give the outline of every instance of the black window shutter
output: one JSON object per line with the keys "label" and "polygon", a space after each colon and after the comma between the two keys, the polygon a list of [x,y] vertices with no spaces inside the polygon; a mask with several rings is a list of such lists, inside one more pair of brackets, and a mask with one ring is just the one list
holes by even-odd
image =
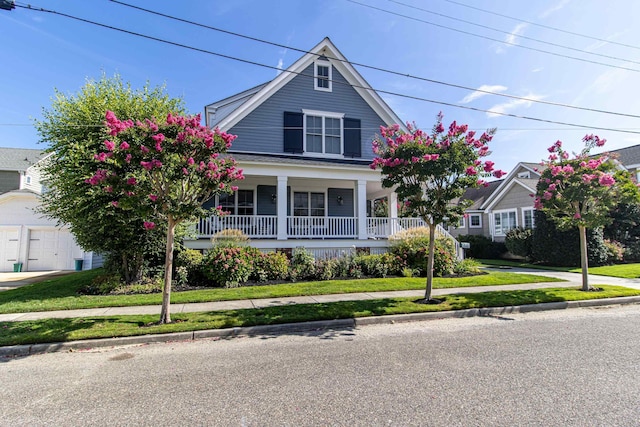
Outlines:
{"label": "black window shutter", "polygon": [[303,114],[294,112],[284,112],[284,152],[297,153],[303,153]]}
{"label": "black window shutter", "polygon": [[358,119],[344,118],[343,124],[344,126],[344,157],[361,157],[361,121]]}

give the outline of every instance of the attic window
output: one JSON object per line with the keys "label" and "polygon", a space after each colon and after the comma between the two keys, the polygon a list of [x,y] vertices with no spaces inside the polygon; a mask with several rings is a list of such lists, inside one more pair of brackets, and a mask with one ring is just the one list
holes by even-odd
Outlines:
{"label": "attic window", "polygon": [[530,177],[530,172],[528,171],[522,171],[524,172],[519,172],[517,176],[519,177],[517,178],[524,178],[529,179]]}
{"label": "attic window", "polygon": [[332,91],[332,68],[330,62],[325,59],[317,59],[314,64],[314,89],[316,90],[330,92]]}

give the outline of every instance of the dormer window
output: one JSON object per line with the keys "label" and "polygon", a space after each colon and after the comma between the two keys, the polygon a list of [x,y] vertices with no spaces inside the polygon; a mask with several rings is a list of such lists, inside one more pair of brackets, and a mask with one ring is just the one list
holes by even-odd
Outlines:
{"label": "dormer window", "polygon": [[519,172],[517,175],[518,178],[530,179],[530,172],[528,171],[522,171],[524,172]]}
{"label": "dormer window", "polygon": [[320,58],[314,62],[314,88],[315,90],[331,92],[332,90],[332,68],[330,63],[328,60]]}

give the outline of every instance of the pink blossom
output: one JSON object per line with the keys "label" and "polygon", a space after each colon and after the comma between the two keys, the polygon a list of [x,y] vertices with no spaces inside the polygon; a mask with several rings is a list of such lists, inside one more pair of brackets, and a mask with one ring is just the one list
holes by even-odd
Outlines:
{"label": "pink blossom", "polygon": [[104,191],[108,193],[112,193],[113,192],[113,188],[112,186],[108,186],[104,188]]}
{"label": "pink blossom", "polygon": [[149,194],[149,196],[148,196],[151,201],[155,202],[158,198],[158,196],[153,194]]}
{"label": "pink blossom", "polygon": [[551,192],[547,191],[546,190],[543,194],[543,198],[546,200],[550,200],[553,196],[553,194]]}
{"label": "pink blossom", "polygon": [[144,221],[143,225],[146,230],[150,230],[154,228],[156,224],[153,222],[148,221]]}
{"label": "pink blossom", "polygon": [[119,204],[118,201],[112,201],[111,204],[113,207],[118,207]]}
{"label": "pink blossom", "polygon": [[570,165],[565,165],[562,169],[564,173],[570,174],[574,173],[574,170],[572,166]]}
{"label": "pink blossom", "polygon": [[104,141],[105,146],[108,151],[113,151],[113,150],[115,147],[115,143],[111,141],[107,140]]}
{"label": "pink blossom", "polygon": [[562,159],[566,159],[565,160],[569,158],[569,156],[568,152],[564,151],[566,152],[562,152],[561,155]]}
{"label": "pink blossom", "polygon": [[104,162],[107,158],[107,154],[103,152],[99,153],[94,155],[94,159],[99,160],[97,161]]}
{"label": "pink blossom", "polygon": [[495,163],[492,161],[486,161],[484,166],[484,170],[485,172],[489,172],[493,171],[493,170]]}
{"label": "pink blossom", "polygon": [[444,131],[444,125],[443,127],[442,123],[438,123],[436,127],[435,126],[435,131],[436,133],[440,133]]}
{"label": "pink blossom", "polygon": [[130,178],[128,178],[126,182],[127,182],[128,185],[136,185],[137,183],[137,182],[136,178],[132,177]]}
{"label": "pink blossom", "polygon": [[153,166],[152,162],[142,161],[141,160],[140,164],[143,168],[147,170],[151,170],[153,167]]}
{"label": "pink blossom", "polygon": [[143,153],[147,153],[149,152],[149,148],[143,145],[142,146],[141,144],[140,149]]}
{"label": "pink blossom", "polygon": [[583,174],[582,177],[582,181],[587,184],[591,182],[591,181],[597,177],[596,175],[592,174]]}
{"label": "pink blossom", "polygon": [[119,148],[122,150],[126,150],[130,148],[130,145],[125,141],[124,141],[120,144]]}
{"label": "pink blossom", "polygon": [[132,159],[132,155],[131,154],[127,154],[125,157],[125,161],[126,163],[130,163],[131,159]]}
{"label": "pink blossom", "polygon": [[609,187],[615,184],[616,181],[614,179],[611,175],[607,174],[604,174],[600,176],[599,181],[600,185],[604,186]]}
{"label": "pink blossom", "polygon": [[575,219],[580,219],[581,217],[580,213],[578,212],[576,212],[573,217]]}
{"label": "pink blossom", "polygon": [[506,175],[506,172],[501,170],[496,170],[493,172],[493,176],[499,179],[500,178],[505,175]]}
{"label": "pink blossom", "polygon": [[189,173],[189,172],[186,168],[182,168],[182,169],[184,175],[188,175]]}
{"label": "pink blossom", "polygon": [[556,161],[558,158],[556,154],[550,154],[548,158],[549,158],[550,161]]}
{"label": "pink blossom", "polygon": [[231,190],[235,192],[236,191],[238,190],[238,186],[231,186]]}
{"label": "pink blossom", "polygon": [[187,161],[188,165],[193,165],[195,162],[193,158],[192,157],[188,157],[190,158]]}
{"label": "pink blossom", "polygon": [[468,175],[476,175],[477,173],[476,169],[472,166],[470,166],[466,168],[465,173]]}
{"label": "pink blossom", "polygon": [[548,186],[548,190],[551,191],[555,191],[556,189],[556,184],[551,184]]}

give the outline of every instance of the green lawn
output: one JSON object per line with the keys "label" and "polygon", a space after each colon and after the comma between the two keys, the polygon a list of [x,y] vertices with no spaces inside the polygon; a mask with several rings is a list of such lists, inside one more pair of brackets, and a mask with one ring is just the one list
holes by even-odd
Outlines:
{"label": "green lawn", "polygon": [[[78,295],[77,290],[102,272],[98,270],[76,273],[8,291],[0,292],[0,313],[8,313],[122,306],[153,305],[161,304],[162,294],[126,295],[108,295],[104,296]],[[425,285],[425,278],[385,278],[378,279],[338,280],[279,284],[275,285],[243,287],[230,289],[216,288],[172,293],[172,303],[188,303],[297,296],[344,293],[423,289]],[[456,278],[434,278],[434,288],[447,288],[561,281],[553,278],[505,272],[491,272],[487,274]]]}
{"label": "green lawn", "polygon": [[234,327],[278,324],[308,321],[353,318],[359,317],[455,310],[474,308],[503,306],[640,295],[640,290],[606,285],[601,292],[585,292],[569,288],[552,288],[516,291],[496,291],[480,293],[447,295],[439,297],[444,300],[442,304],[434,305],[418,304],[414,302],[415,298],[399,298],[283,306],[254,309],[193,313],[181,313],[172,315],[173,323],[164,326],[154,324],[158,319],[157,315],[116,316],[12,322],[0,322],[0,345],[7,345],[41,343],[112,337],[116,337]]}
{"label": "green lawn", "polygon": [[[588,272],[591,274],[599,275],[622,278],[640,278],[640,263],[632,263],[628,264],[620,264],[608,266],[590,267]],[[517,261],[501,260],[493,260],[483,259],[478,261],[484,265],[491,266],[519,267],[545,270],[569,272],[580,273],[582,268],[568,267],[546,266]]]}

